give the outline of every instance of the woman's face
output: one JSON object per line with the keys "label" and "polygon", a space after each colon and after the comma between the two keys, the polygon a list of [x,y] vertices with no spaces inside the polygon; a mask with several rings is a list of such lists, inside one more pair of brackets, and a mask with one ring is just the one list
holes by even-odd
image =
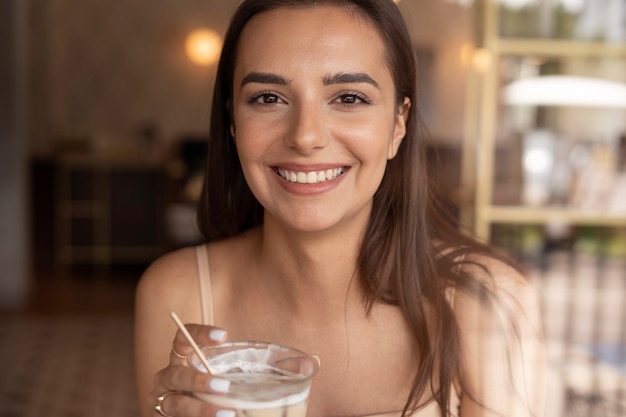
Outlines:
{"label": "woman's face", "polygon": [[373,24],[363,16],[335,6],[320,6],[301,8],[281,8],[255,16],[246,26],[241,35],[235,67],[232,104],[234,124],[231,128],[245,177],[253,193],[265,209],[265,216],[298,230],[319,231],[356,222],[362,227],[369,217],[373,196],[381,181],[388,159],[394,157],[405,133],[405,116],[410,105],[407,98],[403,104],[396,103],[393,80],[386,65],[385,44]]}

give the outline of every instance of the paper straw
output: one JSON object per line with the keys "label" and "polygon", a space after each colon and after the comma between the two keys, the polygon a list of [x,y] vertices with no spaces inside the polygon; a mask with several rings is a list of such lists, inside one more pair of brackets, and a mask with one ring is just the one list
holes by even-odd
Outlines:
{"label": "paper straw", "polygon": [[209,364],[204,355],[197,344],[184,325],[175,312],[171,312],[170,315],[176,323],[178,327],[184,335],[198,356],[200,360],[207,370],[211,373],[215,373],[211,368]]}

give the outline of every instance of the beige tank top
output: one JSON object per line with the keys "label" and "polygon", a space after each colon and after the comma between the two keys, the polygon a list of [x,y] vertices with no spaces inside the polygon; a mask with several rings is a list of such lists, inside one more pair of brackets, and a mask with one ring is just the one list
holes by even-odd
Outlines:
{"label": "beige tank top", "polygon": [[[213,296],[211,283],[208,253],[206,245],[196,246],[196,251],[200,292],[200,297],[202,316],[202,323],[206,325],[214,325],[214,320],[213,304],[212,300]],[[433,401],[424,408],[415,413],[412,417],[440,417],[440,409],[437,403]],[[451,397],[451,417],[460,417],[460,398],[453,387]],[[388,412],[390,413],[357,416],[360,417],[401,417],[401,411]]]}

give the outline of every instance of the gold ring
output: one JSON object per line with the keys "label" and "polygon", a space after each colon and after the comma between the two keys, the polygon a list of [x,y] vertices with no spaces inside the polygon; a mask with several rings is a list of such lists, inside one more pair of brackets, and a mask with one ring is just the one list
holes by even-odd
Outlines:
{"label": "gold ring", "polygon": [[172,352],[179,358],[185,360],[183,359],[187,359],[188,356],[184,355],[181,354],[176,351],[173,345],[172,346]]}
{"label": "gold ring", "polygon": [[154,408],[161,416],[168,417],[172,417],[172,416],[166,413],[163,409],[163,403],[164,399],[171,395],[176,394],[178,393],[175,391],[169,391],[158,397],[157,398],[157,402]]}

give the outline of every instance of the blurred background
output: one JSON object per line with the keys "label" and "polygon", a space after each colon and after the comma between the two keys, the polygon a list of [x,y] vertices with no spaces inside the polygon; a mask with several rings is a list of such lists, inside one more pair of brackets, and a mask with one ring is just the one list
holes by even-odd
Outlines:
{"label": "blurred background", "polygon": [[[216,57],[227,22],[240,1],[202,0],[107,2],[103,0],[7,0],[0,2],[0,365],[0,416],[129,416],[137,414],[132,368],[132,320],[134,289],[142,271],[156,257],[172,249],[201,242],[194,216],[203,168]],[[419,61],[419,107],[430,136],[428,140],[436,182],[463,229],[506,250],[526,266],[541,298],[551,369],[549,416],[626,416],[626,2],[619,0],[404,0],[398,4],[409,23]]]}

